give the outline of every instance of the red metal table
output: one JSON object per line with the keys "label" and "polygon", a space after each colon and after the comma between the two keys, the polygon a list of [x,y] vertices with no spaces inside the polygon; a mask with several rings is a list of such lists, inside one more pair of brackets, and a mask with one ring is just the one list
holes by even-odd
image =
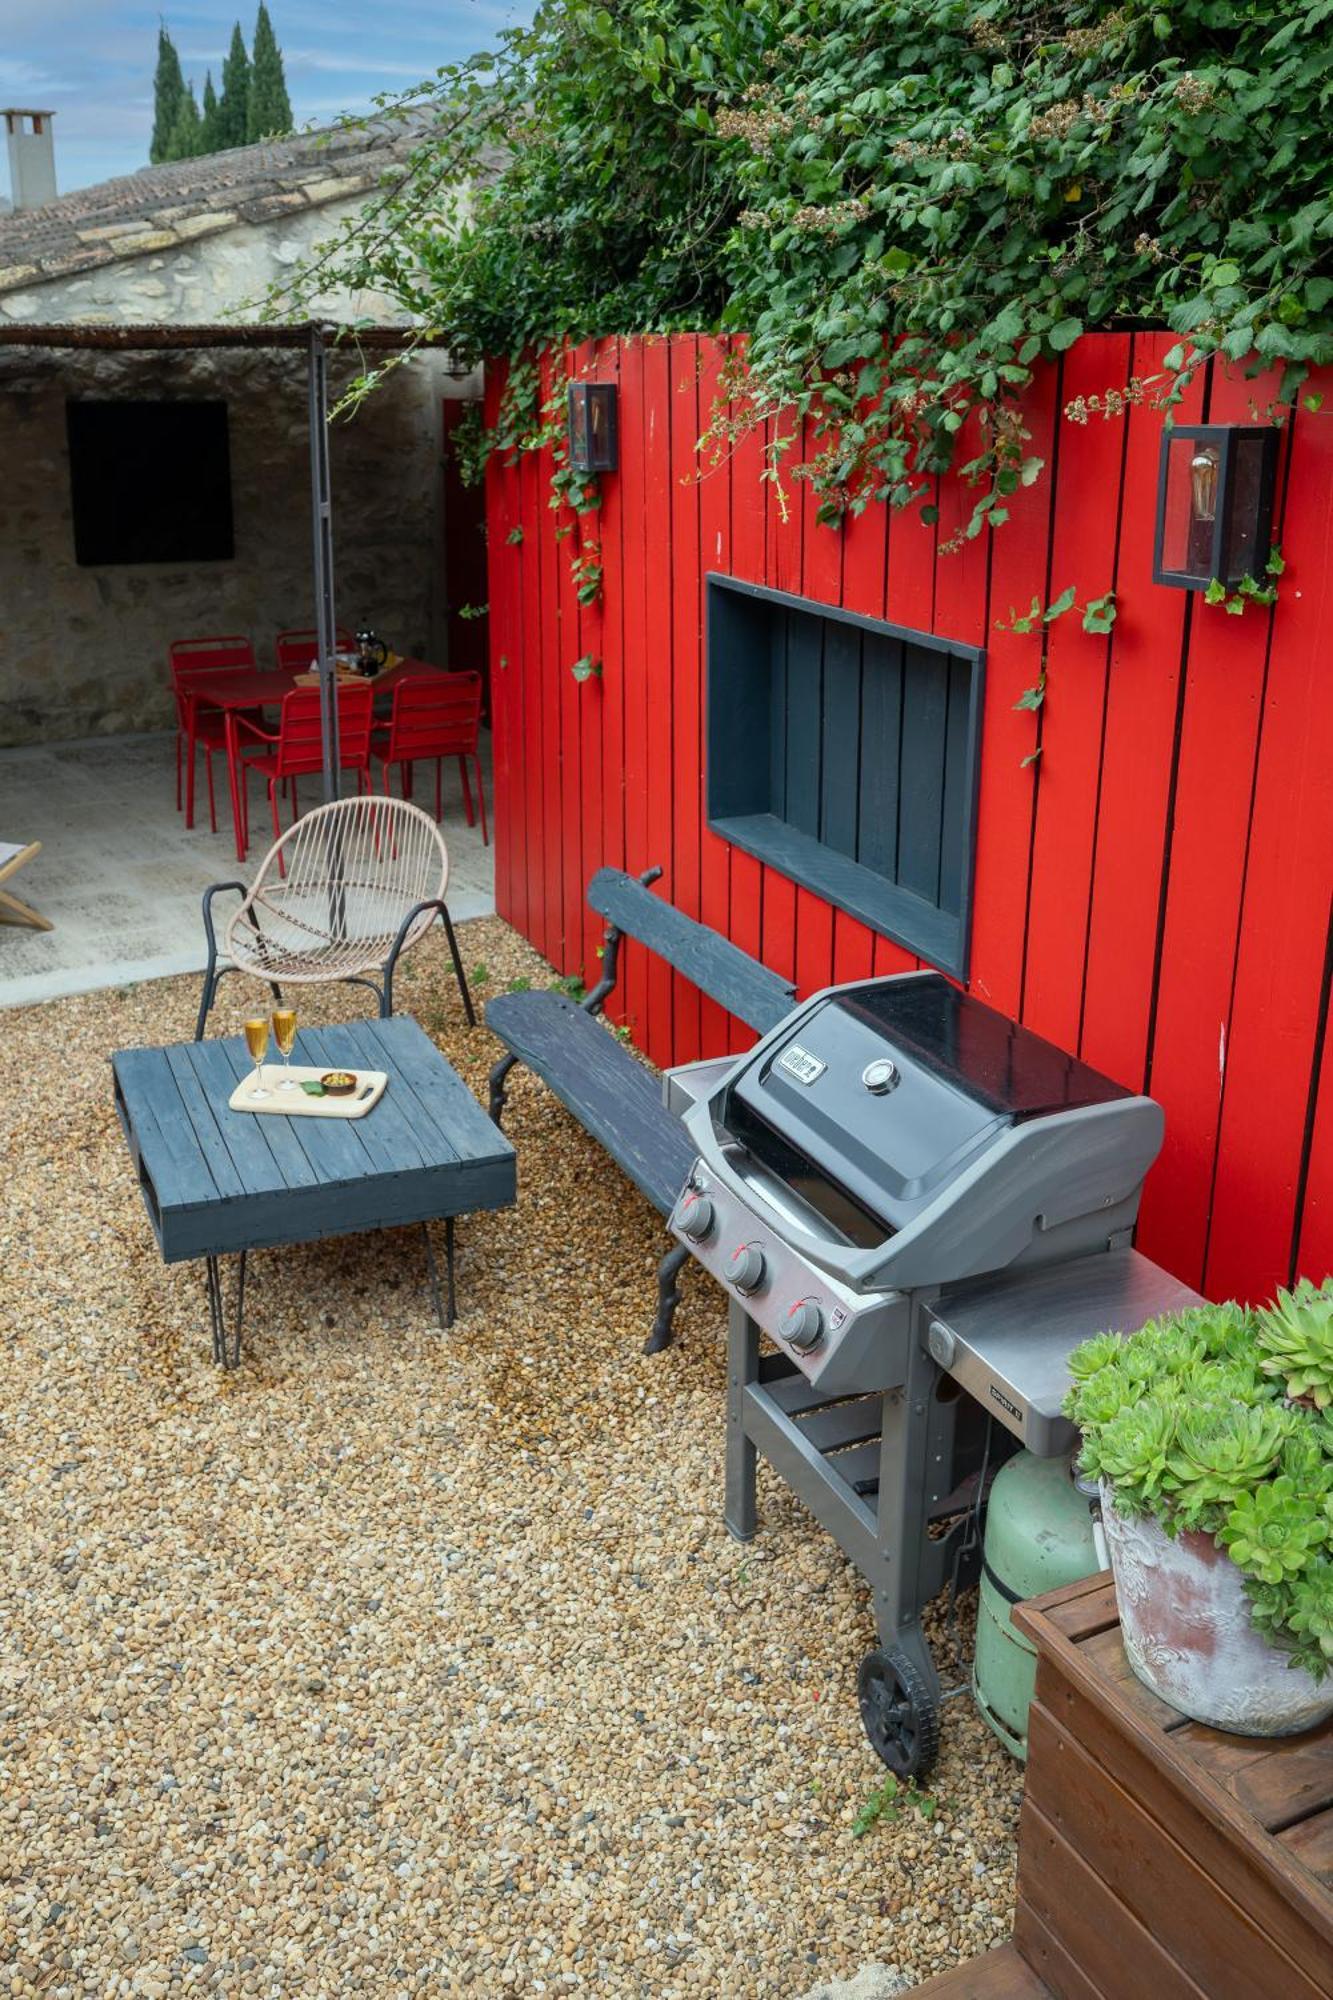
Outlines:
{"label": "red metal table", "polygon": [[[198,703],[221,709],[225,713],[228,777],[237,860],[245,861],[240,790],[240,761],[235,717],[240,711],[279,707],[286,694],[305,681],[287,671],[264,669],[210,674],[206,699]],[[438,673],[444,670],[413,657],[401,657],[396,664],[377,675],[371,684],[376,689],[412,676]]]}

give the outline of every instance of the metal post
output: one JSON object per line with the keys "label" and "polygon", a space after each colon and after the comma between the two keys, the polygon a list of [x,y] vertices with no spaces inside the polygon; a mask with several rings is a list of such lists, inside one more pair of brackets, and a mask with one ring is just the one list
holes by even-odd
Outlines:
{"label": "metal post", "polygon": [[340,797],[333,577],[330,473],[329,469],[327,355],[323,328],[311,324],[308,342],[308,397],[315,606],[316,660],[319,675],[323,758],[323,797],[325,804]]}

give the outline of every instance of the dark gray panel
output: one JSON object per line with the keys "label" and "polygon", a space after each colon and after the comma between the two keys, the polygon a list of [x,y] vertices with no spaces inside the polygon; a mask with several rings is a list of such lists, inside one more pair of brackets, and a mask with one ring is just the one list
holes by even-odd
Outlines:
{"label": "dark gray panel", "polygon": [[769,765],[768,791],[765,806],[782,817],[786,817],[788,734],[788,677],[787,660],[789,620],[785,615],[768,620],[769,678],[768,698],[770,710]]}
{"label": "dark gray panel", "polygon": [[861,716],[861,635],[854,627],[831,623],[825,631],[821,757],[822,770],[820,839],[846,856],[857,857]]}
{"label": "dark gray panel", "polygon": [[859,752],[860,763],[856,859],[893,882],[897,876],[899,793],[903,663],[903,642],[867,632],[864,640]]}
{"label": "dark gray panel", "polygon": [[787,618],[787,664],[785,718],[786,750],[786,793],[782,817],[795,827],[817,839],[820,831],[820,789],[821,727],[823,707],[822,683],[823,621],[804,613],[790,613]]}
{"label": "dark gray panel", "polygon": [[938,901],[941,907],[957,915],[962,915],[965,846],[969,841],[969,788],[971,784],[971,764],[970,698],[973,669],[969,663],[956,659],[949,662],[947,714],[945,736]]}
{"label": "dark gray panel", "polygon": [[931,904],[939,897],[941,822],[949,663],[946,657],[911,644],[905,648],[897,882]]}

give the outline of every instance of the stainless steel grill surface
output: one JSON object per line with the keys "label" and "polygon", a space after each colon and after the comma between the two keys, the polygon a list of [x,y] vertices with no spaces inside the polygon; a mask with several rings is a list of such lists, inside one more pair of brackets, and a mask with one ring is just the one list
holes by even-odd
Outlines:
{"label": "stainless steel grill surface", "polygon": [[[986,1483],[1016,1438],[1045,1456],[1070,1450],[1074,1435],[1060,1412],[1069,1349],[1093,1330],[1128,1330],[1195,1297],[1128,1247],[1144,1178],[1162,1144],[1162,1110],[930,972],[833,988],[804,1003],[719,1077],[713,1066],[675,1073],[668,1101],[693,1100],[683,1114],[699,1155],[670,1219],[675,1234],[725,1287],[731,1303],[727,1525],[741,1539],[755,1533],[754,1459],[762,1449],[872,1582],[882,1646],[861,1667],[862,1712],[874,1747],[898,1771],[924,1771],[937,1744],[939,1681],[919,1629],[919,1608],[975,1554]],[[760,1357],[761,1331],[778,1352]]]}

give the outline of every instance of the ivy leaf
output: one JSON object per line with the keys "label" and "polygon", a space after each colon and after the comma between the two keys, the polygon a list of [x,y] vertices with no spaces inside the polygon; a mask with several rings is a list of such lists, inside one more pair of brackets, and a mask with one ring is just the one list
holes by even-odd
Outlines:
{"label": "ivy leaf", "polygon": [[1071,609],[1076,601],[1076,586],[1070,585],[1050,604],[1042,615],[1042,622],[1048,625]]}
{"label": "ivy leaf", "polygon": [[1050,346],[1057,352],[1064,352],[1080,337],[1084,330],[1082,322],[1074,318],[1067,318],[1054,325],[1048,332],[1047,339]]}
{"label": "ivy leaf", "polygon": [[1031,752],[1020,760],[1020,768],[1027,768],[1036,764],[1042,755],[1042,746],[1039,745]]}
{"label": "ivy leaf", "polygon": [[1109,591],[1101,597],[1089,600],[1084,610],[1082,622],[1083,630],[1091,634],[1102,635],[1110,632],[1116,620],[1117,610],[1114,591]]}
{"label": "ivy leaf", "polygon": [[1225,585],[1217,578],[1213,578],[1207,585],[1204,592],[1204,602],[1209,605],[1215,605],[1226,602],[1227,594]]}
{"label": "ivy leaf", "polygon": [[524,540],[524,530],[521,524],[512,527],[506,538],[507,545],[513,546],[522,544]]}
{"label": "ivy leaf", "polygon": [[602,662],[590,654],[585,654],[573,664],[570,670],[576,682],[583,683],[602,674]]}
{"label": "ivy leaf", "polygon": [[1024,690],[1014,705],[1015,711],[1038,711],[1045,701],[1045,686],[1041,682]]}

